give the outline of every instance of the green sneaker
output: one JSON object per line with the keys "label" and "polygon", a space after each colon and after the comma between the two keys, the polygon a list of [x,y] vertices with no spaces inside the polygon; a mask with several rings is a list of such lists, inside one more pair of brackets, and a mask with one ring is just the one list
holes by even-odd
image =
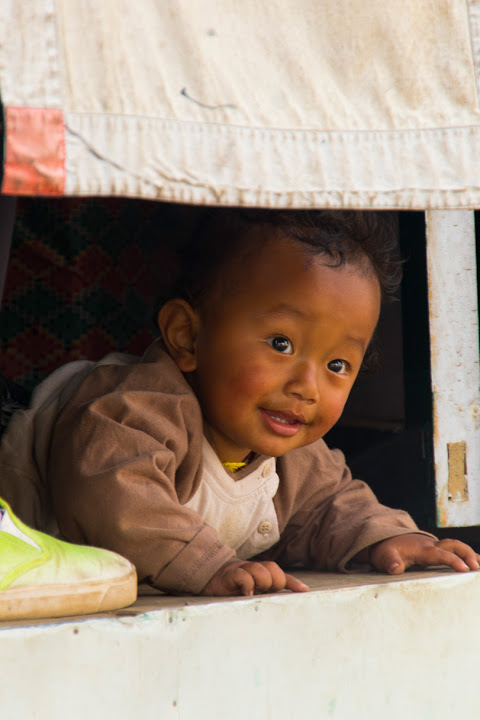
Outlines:
{"label": "green sneaker", "polygon": [[135,569],[129,561],[117,554],[103,549],[67,543],[28,527],[16,517],[7,503],[0,498],[0,621],[68,616],[109,611],[129,605],[135,601],[137,593],[137,582]]}

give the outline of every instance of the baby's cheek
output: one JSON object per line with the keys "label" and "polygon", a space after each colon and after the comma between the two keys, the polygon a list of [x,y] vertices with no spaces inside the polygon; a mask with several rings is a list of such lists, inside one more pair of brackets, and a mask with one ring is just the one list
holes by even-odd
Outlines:
{"label": "baby's cheek", "polygon": [[323,409],[325,422],[329,425],[329,429],[334,426],[340,418],[342,414],[346,400],[344,402],[343,398],[335,398],[330,400]]}
{"label": "baby's cheek", "polygon": [[230,382],[231,392],[241,398],[255,399],[260,397],[268,388],[271,383],[267,373],[262,372],[261,368],[253,366],[231,376]]}

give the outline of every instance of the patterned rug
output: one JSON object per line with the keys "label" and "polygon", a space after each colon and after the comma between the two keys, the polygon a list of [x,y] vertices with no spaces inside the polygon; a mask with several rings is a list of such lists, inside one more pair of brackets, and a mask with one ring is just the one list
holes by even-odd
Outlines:
{"label": "patterned rug", "polygon": [[157,333],[151,316],[154,299],[171,265],[175,239],[182,230],[187,208],[149,201],[93,198],[69,199],[23,198],[18,200],[16,218],[2,307],[0,314],[0,373],[29,391],[53,370],[68,361],[80,359],[99,359],[110,351],[119,350],[141,355]]}

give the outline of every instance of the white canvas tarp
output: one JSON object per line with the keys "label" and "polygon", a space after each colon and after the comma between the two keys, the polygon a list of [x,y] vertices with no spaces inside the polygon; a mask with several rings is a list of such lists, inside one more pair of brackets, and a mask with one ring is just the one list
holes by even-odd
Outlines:
{"label": "white canvas tarp", "polygon": [[480,206],[480,117],[478,97],[480,78],[480,0],[221,0],[27,0],[0,0],[0,90],[6,122],[3,192],[12,194],[121,195],[191,203],[254,205],[267,207],[444,208]]}

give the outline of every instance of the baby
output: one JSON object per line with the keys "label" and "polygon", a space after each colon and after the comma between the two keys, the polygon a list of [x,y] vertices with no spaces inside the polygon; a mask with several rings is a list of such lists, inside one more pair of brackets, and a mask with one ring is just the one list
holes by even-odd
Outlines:
{"label": "baby", "polygon": [[[166,592],[226,595],[309,589],[282,569],[294,566],[322,570],[347,570],[355,561],[368,563],[379,571],[397,574],[412,566],[447,565],[458,571],[478,570],[480,558],[467,544],[422,533],[406,513],[381,506],[366,484],[352,478],[340,451],[328,449],[322,438],[339,419],[376,328],[382,299],[398,285],[400,274],[392,228],[385,214],[370,212],[316,211],[283,212],[218,209],[207,212],[192,241],[184,249],[180,271],[163,296],[157,318],[161,336],[141,359],[115,354],[98,363],[78,363],[56,372],[22,419],[42,431],[32,445],[38,477],[29,484],[46,488],[61,535],[69,541],[112,549],[134,562],[139,578]],[[48,515],[48,504],[37,490],[35,517],[22,518],[28,522]],[[7,445],[15,435],[26,437],[19,412]],[[13,493],[0,488],[7,501]]]}

